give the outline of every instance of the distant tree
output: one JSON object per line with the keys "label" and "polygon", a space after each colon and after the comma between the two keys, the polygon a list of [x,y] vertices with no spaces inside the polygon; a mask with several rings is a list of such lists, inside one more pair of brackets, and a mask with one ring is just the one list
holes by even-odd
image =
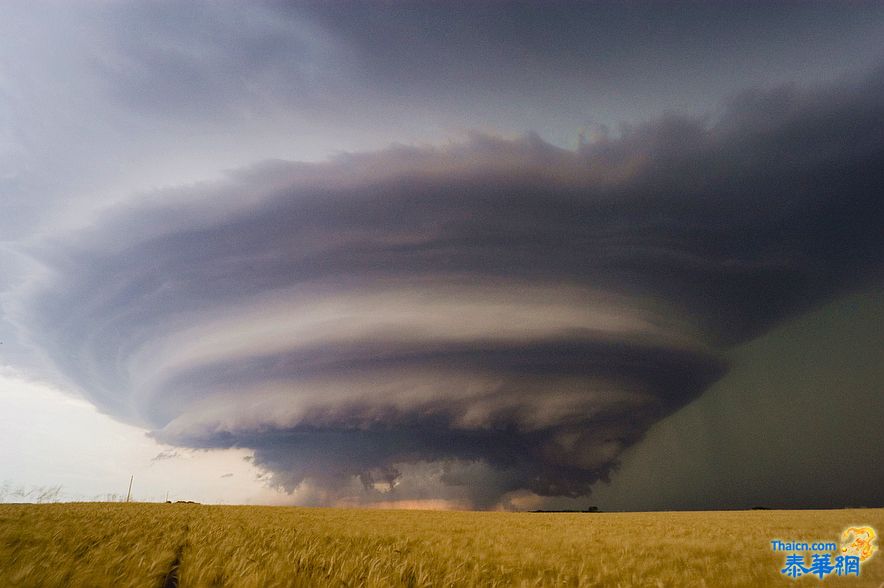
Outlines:
{"label": "distant tree", "polygon": [[34,488],[34,502],[41,503],[52,503],[59,502],[62,492],[62,486],[60,485],[52,486],[40,487]]}
{"label": "distant tree", "polygon": [[0,489],[0,502],[6,502],[7,498],[14,502],[26,502],[43,503],[58,502],[60,501],[63,488],[61,485],[51,486],[33,486],[29,489],[24,486],[13,487],[9,482],[4,482]]}

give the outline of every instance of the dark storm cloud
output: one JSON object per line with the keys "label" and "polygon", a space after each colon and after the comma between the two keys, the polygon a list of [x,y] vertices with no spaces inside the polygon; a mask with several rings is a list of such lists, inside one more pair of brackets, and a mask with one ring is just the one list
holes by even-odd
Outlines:
{"label": "dark storm cloud", "polygon": [[11,306],[19,328],[104,411],[151,428],[159,440],[189,447],[248,447],[278,485],[291,489],[306,481],[333,492],[348,479],[361,479],[368,500],[452,495],[486,507],[511,490],[527,489],[538,494],[578,496],[609,474],[622,450],[636,442],[653,423],[695,398],[724,372],[719,352],[880,273],[884,243],[881,196],[884,191],[884,75],[879,71],[859,82],[807,91],[788,89],[744,94],[715,123],[670,116],[583,145],[575,151],[561,150],[532,135],[514,141],[478,135],[468,142],[443,148],[395,147],[382,152],[343,156],[322,165],[271,162],[232,174],[226,181],[156,196],[156,204],[109,211],[91,230],[42,241],[31,252],[48,268],[44,279],[17,293]]}
{"label": "dark storm cloud", "polygon": [[[776,83],[780,79],[814,80],[837,64],[865,68],[881,57],[882,6],[870,2],[858,4],[741,2],[678,2],[631,4],[595,2],[466,2],[398,2],[394,10],[383,4],[358,2],[310,3],[278,6],[281,14],[306,16],[336,37],[346,39],[356,56],[367,88],[381,88],[396,96],[425,99],[437,104],[468,104],[494,120],[494,111],[515,112],[528,119],[536,108],[565,112],[584,123],[589,103],[595,116],[619,103],[628,103],[633,113],[658,113],[661,109],[708,108],[710,96],[722,97],[743,88],[749,76],[753,83]],[[843,50],[851,56],[838,58]]]}

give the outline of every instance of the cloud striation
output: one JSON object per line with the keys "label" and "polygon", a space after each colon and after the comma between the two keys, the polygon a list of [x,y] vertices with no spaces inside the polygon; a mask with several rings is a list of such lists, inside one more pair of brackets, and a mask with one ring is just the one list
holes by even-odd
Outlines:
{"label": "cloud striation", "polygon": [[160,191],[133,207],[110,208],[88,228],[36,240],[27,249],[44,271],[6,299],[6,312],[23,334],[104,412],[148,428],[160,441],[190,448],[247,447],[274,484],[289,490],[310,484],[318,502],[450,499],[472,507],[491,507],[513,490],[548,496],[582,496],[612,471],[622,450],[638,441],[651,425],[697,397],[727,370],[721,353],[795,314],[875,277],[881,271],[884,179],[884,75],[879,70],[863,80],[810,90],[787,88],[742,94],[714,122],[670,115],[564,151],[532,135],[512,140],[483,135],[442,147],[395,146],[381,152],[344,155],[317,165],[273,160],[231,173],[224,181]]}

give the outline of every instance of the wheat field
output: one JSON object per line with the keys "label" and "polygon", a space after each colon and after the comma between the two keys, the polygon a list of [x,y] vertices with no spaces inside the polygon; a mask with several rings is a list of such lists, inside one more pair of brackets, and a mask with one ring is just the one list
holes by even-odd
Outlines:
{"label": "wheat field", "polygon": [[[815,576],[791,580],[780,574],[785,554],[771,551],[770,539],[835,541],[844,527],[863,523],[884,530],[884,509],[638,513],[526,513],[403,511],[133,503],[79,503],[42,505],[0,505],[0,578],[6,586],[246,586],[811,586],[821,582]],[[825,586],[880,586],[884,580],[884,558],[880,553],[863,564],[860,577],[839,578],[832,574],[823,580]]]}

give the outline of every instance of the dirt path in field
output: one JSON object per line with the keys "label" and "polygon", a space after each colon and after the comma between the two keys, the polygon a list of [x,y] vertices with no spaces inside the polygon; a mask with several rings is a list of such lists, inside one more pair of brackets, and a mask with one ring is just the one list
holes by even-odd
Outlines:
{"label": "dirt path in field", "polygon": [[176,552],[176,555],[164,579],[162,586],[164,588],[178,588],[179,583],[178,572],[181,562],[181,557],[184,545],[180,545]]}
{"label": "dirt path in field", "polygon": [[187,544],[187,535],[189,531],[189,525],[185,525],[181,542],[176,549],[175,557],[170,565],[163,581],[162,588],[178,588],[179,584],[179,570],[182,562],[184,550]]}

